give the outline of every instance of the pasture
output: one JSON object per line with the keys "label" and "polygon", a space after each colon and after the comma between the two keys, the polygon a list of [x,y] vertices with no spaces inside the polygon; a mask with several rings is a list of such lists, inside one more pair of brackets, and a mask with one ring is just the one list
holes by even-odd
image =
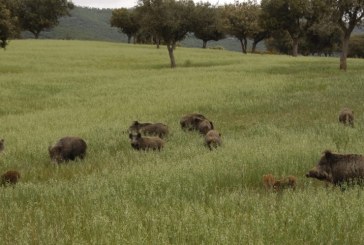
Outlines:
{"label": "pasture", "polygon": [[[6,51],[0,51],[0,138],[5,138],[5,150],[0,155],[0,173],[10,170],[18,170],[22,176],[15,188],[0,188],[0,244],[361,244],[364,239],[364,189],[356,187],[344,191],[305,177],[305,173],[315,165],[324,150],[329,149],[336,152],[364,154],[364,60],[348,59],[348,72],[340,72],[338,58],[255,55],[217,50],[188,49],[177,47],[175,54],[178,68],[170,70],[167,48],[157,49],[153,46],[138,46],[115,43],[76,41],[23,40],[11,42]],[[161,152],[138,152],[131,148],[126,130],[135,119],[144,122],[164,122],[171,129],[164,148]],[[203,137],[194,132],[184,133],[179,126],[180,117],[191,112],[199,112],[207,116],[222,134],[223,146],[210,152],[203,144]],[[47,147],[65,135],[80,136],[89,144],[85,160],[58,165],[51,164]],[[298,179],[297,189],[276,193],[267,192],[262,185],[262,176],[268,173],[278,176],[295,175]],[[338,125],[338,111],[345,106],[352,107],[355,115],[355,129]]]}

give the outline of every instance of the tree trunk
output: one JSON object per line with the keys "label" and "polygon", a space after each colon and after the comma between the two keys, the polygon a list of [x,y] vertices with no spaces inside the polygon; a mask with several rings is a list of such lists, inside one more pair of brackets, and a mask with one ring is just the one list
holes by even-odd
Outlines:
{"label": "tree trunk", "polygon": [[349,43],[350,35],[345,34],[342,41],[342,51],[340,57],[340,70],[342,70],[346,71],[347,69],[347,58]]}
{"label": "tree trunk", "polygon": [[246,54],[247,53],[246,49],[246,45],[247,41],[246,39],[239,39],[240,43],[241,43],[242,53]]}
{"label": "tree trunk", "polygon": [[33,33],[35,39],[38,39],[39,37],[40,32],[36,31],[32,32],[34,31],[30,31]]}
{"label": "tree trunk", "polygon": [[155,38],[157,49],[161,48],[160,47],[160,38],[157,36],[155,36]]}
{"label": "tree trunk", "polygon": [[171,68],[175,68],[176,66],[176,64],[174,56],[174,45],[172,44],[167,44],[167,47],[169,54],[171,66]]}
{"label": "tree trunk", "polygon": [[131,37],[131,35],[127,35],[128,40],[128,44],[132,43],[131,42],[132,35]]}
{"label": "tree trunk", "polygon": [[297,57],[298,55],[298,38],[293,38],[293,42],[292,55],[293,57]]}
{"label": "tree trunk", "polygon": [[206,49],[207,45],[207,41],[203,40],[203,44],[202,48],[205,49]]}
{"label": "tree trunk", "polygon": [[257,42],[254,41],[252,45],[252,53],[255,53],[256,51]]}

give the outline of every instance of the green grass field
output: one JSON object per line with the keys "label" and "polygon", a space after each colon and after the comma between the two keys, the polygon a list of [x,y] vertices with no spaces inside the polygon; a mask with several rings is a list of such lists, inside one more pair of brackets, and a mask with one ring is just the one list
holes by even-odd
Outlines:
{"label": "green grass field", "polygon": [[[339,58],[273,56],[269,55],[245,55],[228,51],[178,48],[175,52],[178,69],[170,69],[167,50],[163,47],[159,50],[152,46],[139,46],[102,42],[31,40],[11,41],[6,51],[0,51],[0,137],[5,139],[6,149],[0,156],[0,174],[10,169],[17,170],[23,175],[15,188],[0,188],[0,244],[241,244],[362,244],[364,240],[364,189],[356,187],[343,191],[305,177],[305,173],[316,164],[324,150],[330,149],[336,152],[364,154],[364,60],[348,59],[348,72],[339,72]],[[136,152],[131,147],[126,130],[134,120],[167,123],[171,132],[162,152]],[[211,152],[203,145],[203,138],[197,133],[185,133],[180,129],[179,119],[189,112],[199,112],[207,116],[222,134],[224,146]],[[86,159],[57,166],[50,163],[47,147],[66,135],[82,136],[89,145]],[[298,189],[275,193],[265,191],[261,179],[267,172],[278,176],[295,175],[298,179]],[[355,128],[347,128],[338,124],[338,111],[346,105],[355,111]]]}

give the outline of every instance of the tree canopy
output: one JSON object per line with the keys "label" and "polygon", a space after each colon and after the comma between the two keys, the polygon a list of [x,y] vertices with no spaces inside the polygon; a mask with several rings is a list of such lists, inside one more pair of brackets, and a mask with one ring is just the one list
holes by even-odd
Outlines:
{"label": "tree canopy", "polygon": [[12,16],[11,10],[6,1],[2,0],[0,0],[0,48],[1,48],[5,49],[8,44],[8,40],[17,32],[16,23],[16,18]]}
{"label": "tree canopy", "polygon": [[272,31],[282,30],[286,30],[289,34],[292,40],[292,56],[298,56],[298,44],[299,38],[303,35],[305,27],[307,29],[307,17],[309,9],[310,0],[262,0],[261,5],[262,9],[262,13],[261,20],[264,26],[268,29]]}
{"label": "tree canopy", "polygon": [[194,3],[192,0],[182,0],[178,1],[172,0],[140,0],[138,8],[142,16],[141,23],[143,29],[148,31],[154,35],[158,39],[162,39],[167,47],[170,59],[171,66],[172,68],[176,67],[176,64],[174,56],[174,50],[178,41],[183,40],[192,29],[192,18]]}
{"label": "tree canopy", "polygon": [[345,70],[347,69],[347,58],[349,46],[349,42],[351,34],[356,26],[358,26],[362,24],[364,20],[364,0],[327,0],[330,7],[331,7],[329,12],[332,16],[334,23],[337,23],[342,31],[342,49],[340,57],[340,69]]}
{"label": "tree canopy", "polygon": [[75,6],[66,0],[14,0],[16,3],[16,7],[15,11],[18,18],[21,29],[29,31],[38,39],[40,32],[53,27],[58,24],[58,19],[63,16],[69,15],[69,10]]}
{"label": "tree canopy", "polygon": [[196,38],[201,39],[203,42],[202,48],[206,48],[207,42],[212,40],[217,41],[221,39],[225,38],[225,33],[224,35],[222,20],[220,14],[221,11],[207,2],[201,2],[195,5],[193,16],[193,31]]}
{"label": "tree canopy", "polygon": [[119,8],[121,9],[116,9],[112,11],[112,15],[110,20],[111,26],[120,28],[121,32],[122,32],[127,35],[128,39],[128,43],[130,43],[133,36],[135,37],[135,36],[140,28],[139,22],[138,21],[138,17],[135,12],[137,11],[133,10],[129,10],[125,8]]}
{"label": "tree canopy", "polygon": [[225,5],[223,9],[223,13],[224,25],[227,33],[237,38],[240,42],[242,49],[242,53],[247,53],[247,39],[253,36],[253,33],[257,30],[258,26],[259,16],[259,5],[254,1],[247,0],[249,1],[240,3],[237,1],[233,4]]}

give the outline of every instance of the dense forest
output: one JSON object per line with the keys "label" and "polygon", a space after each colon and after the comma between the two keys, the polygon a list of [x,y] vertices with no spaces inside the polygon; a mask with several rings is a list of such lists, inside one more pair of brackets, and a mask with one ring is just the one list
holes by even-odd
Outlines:
{"label": "dense forest", "polygon": [[[110,20],[112,13],[112,9],[103,9],[80,7],[77,6],[71,10],[71,17],[61,17],[59,25],[52,29],[41,33],[39,38],[48,39],[65,39],[88,40],[95,40],[119,42],[127,42],[127,36],[119,31],[118,28],[111,27]],[[241,52],[241,47],[239,41],[234,38],[227,38],[219,41],[212,41],[208,42],[208,47],[213,48],[223,48],[229,50]],[[181,45],[187,47],[202,47],[202,41],[197,39],[191,34],[186,39],[181,42]],[[22,38],[33,38],[34,36],[28,32],[22,32]],[[257,48],[258,51],[266,50],[265,49],[264,43],[260,43]]]}

